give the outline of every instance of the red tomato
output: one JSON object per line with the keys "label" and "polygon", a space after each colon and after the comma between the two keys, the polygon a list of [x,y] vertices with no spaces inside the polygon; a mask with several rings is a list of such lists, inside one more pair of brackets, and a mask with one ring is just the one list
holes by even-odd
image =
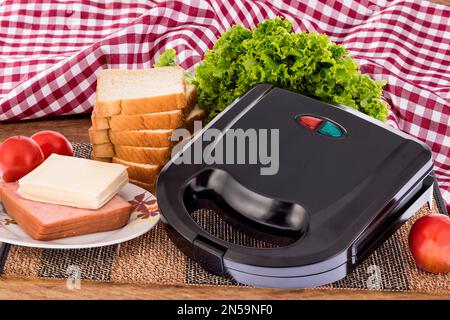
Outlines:
{"label": "red tomato", "polygon": [[435,214],[421,217],[415,222],[410,231],[409,238],[409,247],[417,265],[424,270],[433,273],[446,273],[450,272],[450,217],[442,214]]}
{"label": "red tomato", "polygon": [[5,182],[12,182],[21,178],[30,172],[44,161],[44,156],[38,144],[33,140],[24,136],[14,136],[5,140],[0,146],[0,173]]}
{"label": "red tomato", "polygon": [[48,131],[41,131],[36,133],[31,137],[40,147],[46,160],[53,152],[60,155],[73,156],[73,150],[72,146],[69,142],[61,133],[54,131],[46,130]]}

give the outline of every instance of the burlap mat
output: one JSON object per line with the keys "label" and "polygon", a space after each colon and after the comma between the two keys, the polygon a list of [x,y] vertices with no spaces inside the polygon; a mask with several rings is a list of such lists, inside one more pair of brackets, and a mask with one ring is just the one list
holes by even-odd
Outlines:
{"label": "burlap mat", "polygon": [[[182,254],[174,245],[168,237],[161,222],[151,231],[140,237],[122,244],[92,249],[72,250],[58,250],[38,249],[10,246],[5,256],[2,277],[40,278],[68,278],[68,266],[75,265],[81,269],[82,279],[108,282],[150,284],[193,285],[215,285],[234,286],[238,285],[229,279],[210,274],[196,263]],[[416,266],[408,250],[407,239],[409,230],[413,222],[422,215],[439,212],[436,203],[431,211],[425,206],[355,270],[342,280],[320,288],[325,288],[400,291],[431,292],[450,293],[450,275],[433,275],[420,270]],[[260,247],[267,245],[237,232],[227,225],[215,215],[205,209],[192,214],[198,223],[210,232],[235,243],[243,245]],[[89,157],[92,148],[86,144],[74,144],[76,155],[80,157]]]}

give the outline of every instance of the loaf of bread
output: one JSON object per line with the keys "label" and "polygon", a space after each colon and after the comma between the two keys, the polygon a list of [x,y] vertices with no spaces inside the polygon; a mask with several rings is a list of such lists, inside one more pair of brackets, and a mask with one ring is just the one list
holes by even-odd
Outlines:
{"label": "loaf of bread", "polygon": [[205,111],[196,105],[197,101],[195,86],[185,84],[183,69],[176,67],[165,67],[147,70],[104,70],[100,72],[97,85],[97,98],[92,117],[92,126],[89,130],[90,139],[93,146],[92,159],[123,164],[127,166],[131,182],[154,193],[157,178],[162,167],[170,158],[172,149],[174,143],[171,139],[174,129],[185,127],[192,131],[194,120],[203,120],[206,116]]}

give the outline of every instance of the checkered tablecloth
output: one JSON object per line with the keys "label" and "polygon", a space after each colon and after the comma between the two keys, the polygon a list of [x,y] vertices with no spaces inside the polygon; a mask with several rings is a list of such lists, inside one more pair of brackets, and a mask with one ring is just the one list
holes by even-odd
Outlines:
{"label": "checkered tablecloth", "polygon": [[338,1],[305,1],[269,0],[252,1],[208,0],[163,1],[125,0],[44,0],[40,1],[20,0],[0,1],[0,121],[18,120],[90,112],[94,101],[96,74],[101,68],[147,68],[152,66],[156,56],[168,47],[176,48],[182,67],[192,70],[206,49],[210,48],[223,31],[237,22],[249,28],[268,17],[283,16],[295,21],[295,30],[326,33],[333,41],[343,44],[359,63],[363,72],[388,81],[383,94],[392,107],[388,123],[426,142],[433,151],[436,173],[444,198],[450,204],[450,7],[421,0],[395,1],[378,0]]}

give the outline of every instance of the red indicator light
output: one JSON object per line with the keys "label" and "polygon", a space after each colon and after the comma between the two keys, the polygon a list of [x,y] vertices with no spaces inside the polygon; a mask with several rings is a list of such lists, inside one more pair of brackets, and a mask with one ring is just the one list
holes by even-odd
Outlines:
{"label": "red indicator light", "polygon": [[297,118],[297,122],[302,125],[306,127],[311,130],[315,130],[323,121],[322,119],[311,116],[301,116]]}

